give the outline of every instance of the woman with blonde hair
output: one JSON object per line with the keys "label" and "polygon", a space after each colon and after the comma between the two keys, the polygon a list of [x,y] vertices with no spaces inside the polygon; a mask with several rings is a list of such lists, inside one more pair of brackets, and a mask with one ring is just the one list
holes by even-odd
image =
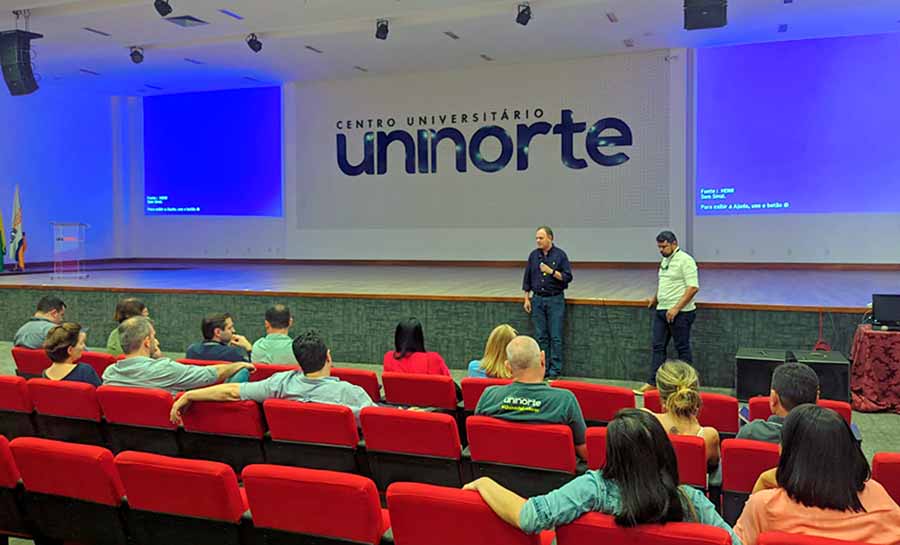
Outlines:
{"label": "woman with blonde hair", "polygon": [[506,348],[510,341],[517,336],[517,331],[511,326],[507,324],[501,324],[494,328],[488,338],[481,360],[472,360],[468,366],[468,376],[476,378],[495,378],[510,379],[511,375],[504,365],[506,358]]}
{"label": "woman with blonde hair", "polygon": [[708,468],[715,468],[719,462],[719,434],[714,428],[701,426],[698,420],[698,416],[702,403],[699,390],[699,376],[692,366],[679,360],[668,360],[656,372],[656,382],[664,412],[655,415],[668,433],[682,435],[693,435],[703,438],[706,445],[706,455]]}

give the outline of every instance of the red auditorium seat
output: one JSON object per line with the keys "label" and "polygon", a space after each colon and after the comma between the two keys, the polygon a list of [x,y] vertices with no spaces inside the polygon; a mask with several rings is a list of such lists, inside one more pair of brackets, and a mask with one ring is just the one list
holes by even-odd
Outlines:
{"label": "red auditorium seat", "polygon": [[22,436],[32,436],[36,435],[33,419],[33,413],[34,409],[25,379],[18,376],[8,376],[2,375],[0,379],[0,434],[10,439]]}
{"label": "red auditorium seat", "polygon": [[184,432],[181,437],[181,452],[184,457],[222,462],[231,466],[237,474],[246,465],[264,462],[262,442],[265,433],[259,404],[250,400],[231,402],[193,402],[183,415],[183,426]]}
{"label": "red auditorium seat", "polygon": [[[734,438],[739,430],[739,404],[736,398],[720,394],[700,392],[700,396],[702,400],[702,406],[698,415],[698,420],[701,426],[711,427],[717,430],[722,438]],[[663,413],[659,391],[653,390],[644,393],[644,407],[655,413]]]}
{"label": "red auditorium seat", "polygon": [[124,491],[113,461],[112,452],[97,446],[76,444],[37,438],[23,437],[10,442],[10,448],[24,484],[24,511],[27,518],[33,521],[47,538],[70,542],[100,545],[120,545],[128,542],[120,511],[124,496]]}
{"label": "red auditorium seat", "polygon": [[839,414],[847,423],[848,425],[852,423],[852,409],[849,403],[841,401],[821,399],[816,403],[821,407],[828,408],[833,410]]}
{"label": "red auditorium seat", "polygon": [[107,367],[116,363],[117,361],[116,356],[107,353],[99,352],[84,351],[79,362],[87,364],[94,368],[98,376],[102,378],[103,374]]}
{"label": "red auditorium seat", "polygon": [[[749,418],[751,421],[759,419],[767,419],[772,414],[769,404],[769,397],[765,396],[756,396],[748,400]],[[852,409],[849,403],[833,400],[821,399],[816,403],[821,407],[828,408],[833,410],[839,414],[848,424],[852,424]]]}
{"label": "red auditorium seat", "polygon": [[477,545],[538,545],[543,541],[548,544],[552,538],[552,533],[545,533],[549,539],[545,541],[537,535],[526,534],[499,518],[482,499],[478,492],[416,483],[394,483],[387,490],[387,502],[391,517],[392,531],[396,545],[439,545],[454,544]]}
{"label": "red auditorium seat", "polygon": [[457,408],[456,388],[453,379],[448,376],[385,372],[381,375],[385,393],[385,400],[390,404],[438,408],[455,412]]}
{"label": "red auditorium seat", "polygon": [[703,490],[707,490],[707,470],[706,447],[704,439],[696,436],[670,434],[669,438],[675,451],[678,467],[680,483],[693,486]]}
{"label": "red auditorium seat", "polygon": [[464,410],[469,414],[473,414],[485,389],[491,386],[511,384],[512,379],[482,378],[472,378],[468,377],[462,379],[461,384],[463,399]]}
{"label": "red auditorium seat", "polygon": [[19,472],[11,453],[8,440],[0,434],[0,538],[9,535],[31,539],[28,535],[28,530],[18,500],[20,493],[20,487],[19,483],[20,477]]}
{"label": "red auditorium seat", "polygon": [[590,512],[568,524],[557,528],[557,545],[596,545],[600,544],[619,545],[732,545],[731,537],[727,531],[714,526],[687,522],[671,522],[664,525],[648,524],[629,528],[617,526],[612,515]]}
{"label": "red auditorium seat", "polygon": [[291,371],[296,371],[300,370],[299,365],[286,365],[264,364],[256,364],[256,370],[252,373],[251,373],[249,378],[250,382],[258,382],[266,379],[277,373]]}
{"label": "red auditorium seat", "polygon": [[546,493],[565,484],[575,476],[576,460],[571,429],[565,425],[514,423],[483,416],[471,416],[466,421],[474,477],[489,476],[525,498]]}
{"label": "red auditorium seat", "polygon": [[270,399],[262,403],[271,439],[264,445],[267,462],[274,464],[349,472],[358,472],[357,453],[359,438],[356,421],[350,407],[332,404],[307,403],[281,399]]}
{"label": "red auditorium seat", "polygon": [[461,446],[456,420],[448,414],[413,411],[383,407],[367,407],[362,410],[360,416],[369,464],[374,479],[379,490],[385,490],[392,482],[407,481],[457,487],[464,485],[460,466]]}
{"label": "red auditorium seat", "polygon": [[252,465],[245,469],[242,476],[253,517],[253,542],[275,544],[299,543],[360,544],[379,544],[390,523],[386,510],[381,509],[378,492],[372,481],[360,475],[302,468],[267,465]]}
{"label": "red auditorium seat", "polygon": [[594,470],[599,469],[605,466],[606,458],[606,439],[607,431],[605,427],[591,427],[586,432],[586,445],[588,452],[588,468]]}
{"label": "red auditorium seat", "polygon": [[55,440],[103,446],[107,446],[102,427],[101,409],[98,401],[95,387],[84,382],[68,381],[54,381],[47,379],[38,378],[27,381],[28,390],[36,411],[35,422],[41,437]]}
{"label": "red auditorium seat", "polygon": [[[707,486],[707,469],[705,449],[705,444],[702,438],[694,436],[669,435],[676,455],[681,483],[697,487],[705,490]],[[595,427],[587,429],[586,438],[586,443],[588,451],[588,468],[593,469],[601,469],[606,463],[606,428]]]}
{"label": "red auditorium seat", "polygon": [[762,472],[777,466],[779,459],[779,448],[776,444],[759,441],[740,439],[727,439],[721,443],[722,485],[722,509],[723,517],[729,524],[734,525],[740,515],[757,479]]}
{"label": "red auditorium seat", "polygon": [[777,532],[763,532],[758,536],[757,545],[865,545],[864,543],[847,541],[806,535]]}
{"label": "red auditorium seat", "polygon": [[883,452],[874,454],[872,465],[872,478],[884,486],[886,490],[898,505],[900,505],[900,453],[891,453]]}
{"label": "red auditorium seat", "polygon": [[170,413],[173,402],[173,396],[164,390],[111,386],[100,386],[97,390],[97,397],[107,423],[107,431],[111,448],[115,453],[127,450],[135,450],[170,456],[178,456],[180,451],[177,438],[178,426],[170,421]]}
{"label": "red auditorium seat", "polygon": [[214,543],[224,545],[239,545],[241,541],[240,527],[243,515],[249,508],[239,489],[237,479],[231,467],[223,463],[173,458],[152,454],[128,451],[118,455],[115,460],[128,499],[127,526],[133,541],[142,545],[194,545],[204,543]]}
{"label": "red auditorium seat", "polygon": [[16,374],[25,378],[40,378],[42,375],[42,371],[53,364],[43,349],[31,349],[20,347],[13,347],[11,350],[16,366]]}
{"label": "red auditorium seat", "polygon": [[382,398],[381,394],[381,390],[376,373],[372,371],[348,368],[344,368],[332,367],[331,375],[338,378],[343,381],[362,387],[369,395],[374,402],[381,402]]}
{"label": "red auditorium seat", "polygon": [[592,426],[605,425],[612,420],[617,412],[622,408],[635,408],[635,395],[633,391],[627,388],[565,380],[555,380],[551,382],[552,387],[566,389],[573,392],[577,400],[587,424]]}

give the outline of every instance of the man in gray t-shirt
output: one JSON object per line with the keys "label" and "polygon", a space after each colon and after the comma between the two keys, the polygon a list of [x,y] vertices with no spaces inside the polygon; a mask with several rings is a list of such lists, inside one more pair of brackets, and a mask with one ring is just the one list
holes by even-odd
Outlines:
{"label": "man in gray t-shirt", "polygon": [[210,385],[229,378],[243,369],[254,370],[253,364],[242,362],[206,366],[184,365],[162,356],[155,334],[155,329],[149,319],[143,316],[135,316],[122,322],[118,329],[122,348],[125,353],[125,358],[110,366],[103,373],[103,385],[164,389],[172,393]]}
{"label": "man in gray t-shirt", "polygon": [[360,387],[330,376],[332,365],[331,355],[320,335],[313,329],[293,339],[293,350],[303,372],[295,371],[287,371],[275,374],[260,382],[222,384],[190,391],[183,395],[172,406],[171,417],[173,422],[180,422],[182,413],[187,410],[192,401],[229,401],[252,400],[260,403],[268,399],[287,399],[296,401],[335,404],[349,407],[359,423],[359,412],[364,408],[376,405],[365,391]]}
{"label": "man in gray t-shirt", "polygon": [[507,385],[489,387],[484,392],[478,403],[475,411],[476,415],[489,416],[509,421],[568,425],[572,430],[576,454],[583,460],[587,459],[585,440],[586,427],[582,412],[573,393],[567,390],[554,388],[543,382],[545,371],[545,356],[534,339],[526,336],[518,336],[507,345],[507,360],[505,364],[512,375],[514,382]]}
{"label": "man in gray t-shirt", "polygon": [[19,328],[14,337],[14,346],[32,349],[41,349],[49,331],[63,321],[66,308],[65,302],[54,296],[45,296],[39,300],[36,310],[32,318]]}
{"label": "man in gray t-shirt", "polygon": [[742,427],[737,435],[737,439],[748,439],[780,444],[781,436],[784,421],[788,413],[795,407],[802,404],[813,404],[817,402],[819,397],[819,383],[817,374],[806,364],[793,362],[780,365],[773,371],[769,404],[772,414],[767,420],[755,420]]}

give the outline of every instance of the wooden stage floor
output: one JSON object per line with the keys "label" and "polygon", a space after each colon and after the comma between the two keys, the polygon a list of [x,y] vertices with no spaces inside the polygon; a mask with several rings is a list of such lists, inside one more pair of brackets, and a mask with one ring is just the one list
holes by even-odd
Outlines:
{"label": "wooden stage floor", "polygon": [[[280,293],[318,297],[346,297],[412,299],[508,301],[520,300],[522,269],[510,267],[428,266],[275,264],[161,263],[117,264],[91,267],[87,279],[51,278],[50,273],[0,274],[0,289],[31,288],[40,287],[96,291],[111,289],[159,292],[230,293]],[[709,308],[730,308],[788,310],[824,309],[836,312],[855,312],[864,310],[873,293],[900,293],[900,271],[865,271],[754,269],[704,269],[701,264],[698,303]],[[567,291],[567,299],[574,304],[603,305],[639,305],[654,293],[657,270],[643,267],[623,268],[580,268],[574,267],[575,280]]]}

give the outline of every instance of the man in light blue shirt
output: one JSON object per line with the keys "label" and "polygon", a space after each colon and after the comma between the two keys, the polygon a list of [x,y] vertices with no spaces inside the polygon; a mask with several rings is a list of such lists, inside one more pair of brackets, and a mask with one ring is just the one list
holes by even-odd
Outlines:
{"label": "man in light blue shirt", "polygon": [[36,311],[31,319],[19,328],[14,337],[14,346],[32,349],[41,349],[49,331],[63,321],[66,308],[65,303],[59,298],[55,296],[45,296],[40,299],[37,305]]}
{"label": "man in light blue shirt", "polygon": [[282,304],[276,304],[265,311],[265,328],[267,335],[257,340],[252,346],[251,359],[253,363],[296,365],[297,361],[293,352],[293,341],[288,334],[290,327],[294,324],[289,308]]}
{"label": "man in light blue shirt", "polygon": [[319,333],[310,329],[293,340],[292,346],[295,357],[300,363],[301,371],[287,371],[275,374],[265,380],[257,382],[222,384],[190,391],[176,400],[171,411],[172,422],[180,423],[183,412],[188,409],[191,401],[229,401],[252,400],[260,403],[268,399],[286,399],[302,402],[326,403],[347,406],[353,411],[358,423],[360,412],[363,408],[376,405],[365,391],[360,387],[330,376],[332,365],[331,355]]}
{"label": "man in light blue shirt", "polygon": [[222,380],[228,379],[243,369],[254,370],[253,364],[242,362],[205,366],[180,364],[162,355],[152,322],[144,316],[136,316],[123,321],[119,326],[119,337],[126,358],[110,366],[103,373],[103,385],[164,389],[173,394],[177,392],[210,385]]}

